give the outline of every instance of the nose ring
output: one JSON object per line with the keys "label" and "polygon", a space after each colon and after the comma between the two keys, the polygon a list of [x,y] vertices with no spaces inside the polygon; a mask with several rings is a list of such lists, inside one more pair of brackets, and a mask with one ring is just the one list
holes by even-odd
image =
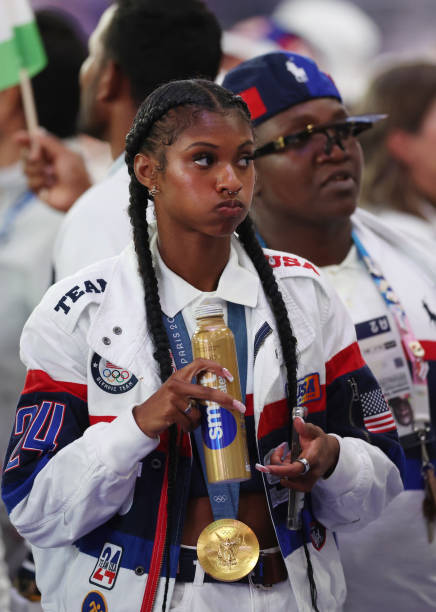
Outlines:
{"label": "nose ring", "polygon": [[228,195],[231,196],[235,196],[240,192],[241,188],[238,189],[234,191],[230,191],[230,190],[226,188],[223,190],[227,191]]}

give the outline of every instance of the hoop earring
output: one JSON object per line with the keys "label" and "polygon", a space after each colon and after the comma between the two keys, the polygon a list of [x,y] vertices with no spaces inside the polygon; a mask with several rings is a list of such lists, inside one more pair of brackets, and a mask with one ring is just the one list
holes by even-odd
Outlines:
{"label": "hoop earring", "polygon": [[158,186],[157,185],[153,185],[151,189],[149,190],[149,194],[153,197],[154,197],[160,193],[160,190]]}

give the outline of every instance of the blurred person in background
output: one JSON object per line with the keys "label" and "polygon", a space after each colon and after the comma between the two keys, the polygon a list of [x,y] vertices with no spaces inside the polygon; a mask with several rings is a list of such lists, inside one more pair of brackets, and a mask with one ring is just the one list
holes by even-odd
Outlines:
{"label": "blurred person in background", "polygon": [[[360,98],[366,86],[372,61],[380,51],[382,38],[380,29],[373,19],[359,6],[354,2],[346,0],[282,0],[273,11],[271,18],[278,28],[297,34],[306,41],[306,45],[311,49],[310,57],[315,60],[323,71],[333,75],[343,98],[347,104],[351,104]],[[283,48],[283,50],[308,55],[304,50]]]}
{"label": "blurred person in background", "polygon": [[[27,181],[22,169],[20,148],[14,139],[15,132],[26,127],[20,89],[18,85],[0,92],[0,290],[2,297],[0,304],[0,317],[3,323],[0,330],[0,370],[2,383],[0,389],[0,461],[3,462],[9,440],[8,430],[15,411],[16,396],[22,388],[25,376],[25,369],[19,359],[19,339],[24,323],[50,284],[52,272],[51,256],[53,243],[63,215],[49,208],[27,189]],[[40,125],[56,134],[60,138],[69,143],[75,135],[79,103],[78,74],[86,53],[86,49],[74,23],[54,11],[41,11],[35,15],[48,60],[46,68],[32,79],[36,107]],[[9,523],[2,503],[0,512],[6,547],[6,557],[11,575],[15,575],[26,551],[24,544]],[[24,602],[22,606],[12,610],[28,610]],[[19,599],[19,594],[14,594],[14,599]],[[0,609],[7,610],[6,604]]]}
{"label": "blurred person in background", "polygon": [[[380,518],[353,534],[340,533],[339,541],[348,591],[345,609],[354,612],[394,610],[398,612],[431,612],[436,600],[436,541],[433,534],[436,516],[435,443],[436,406],[436,258],[433,250],[425,251],[419,242],[400,233],[363,210],[356,210],[363,164],[362,150],[356,136],[381,118],[369,115],[350,117],[338,89],[329,76],[319,70],[315,63],[302,56],[280,52],[265,55],[243,63],[226,75],[223,85],[243,98],[250,108],[257,139],[256,162],[257,181],[252,212],[259,234],[268,247],[300,255],[320,266],[329,277],[352,316],[361,350],[391,406],[407,460],[405,490],[391,502]],[[376,417],[364,398],[359,399],[359,385],[350,377],[349,400],[351,409],[355,402],[361,402],[372,427],[381,433],[389,424],[393,416]],[[299,266],[298,259],[290,257],[286,266]]]}
{"label": "blurred person in background", "polygon": [[310,57],[326,72],[334,75],[346,103],[351,104],[360,98],[367,85],[371,63],[381,49],[381,33],[379,27],[367,13],[354,3],[347,0],[283,0],[276,5],[271,15],[249,17],[238,22],[223,32],[223,59],[218,80],[222,82],[226,72],[236,66],[241,62],[274,51],[281,51],[291,52]]}
{"label": "blurred person in background", "polygon": [[313,58],[316,50],[302,37],[288,28],[284,29],[271,17],[258,15],[237,22],[231,27],[223,31],[222,42],[223,56],[217,81],[221,82],[228,71],[236,66],[241,62],[269,52],[282,50],[299,53]]}
{"label": "blurred person in background", "polygon": [[[47,133],[38,136],[39,152],[29,157],[26,164],[30,187],[53,207],[66,211],[83,194],[66,216],[57,237],[54,252],[55,278],[60,279],[97,260],[117,254],[124,248],[131,238],[131,228],[127,212],[129,178],[124,159],[125,138],[141,101],[160,84],[172,80],[199,76],[213,81],[218,73],[221,56],[221,30],[215,17],[201,0],[186,0],[182,3],[177,0],[119,0],[105,11],[89,41],[89,55],[82,68],[80,77],[81,93],[80,126],[82,131],[109,143],[114,162],[106,178],[91,188],[91,182],[80,159],[71,155],[59,141]],[[22,144],[30,144],[29,136],[25,134],[21,139]]]}
{"label": "blurred person in background", "polygon": [[425,61],[413,61],[392,66],[379,73],[370,84],[364,97],[357,106],[357,112],[363,109],[386,113],[388,117],[361,138],[366,163],[363,179],[361,202],[370,210],[383,218],[386,222],[420,238],[436,239],[436,64]]}
{"label": "blurred person in background", "polygon": [[83,40],[86,41],[90,34],[94,29],[102,13],[108,6],[112,0],[68,0],[68,3],[64,0],[31,0],[31,4],[34,10],[39,10],[48,8],[60,10],[71,15],[79,22],[83,32]]}
{"label": "blurred person in background", "polygon": [[[53,242],[63,216],[45,205],[28,190],[25,176],[22,170],[20,146],[14,140],[15,132],[26,127],[19,85],[0,92],[0,283],[3,298],[1,302],[1,320],[8,323],[2,326],[1,337],[2,356],[1,365],[3,382],[0,391],[2,420],[9,423],[14,411],[17,390],[21,389],[25,372],[18,358],[18,342],[22,326],[30,313],[50,284],[51,278],[51,254]],[[56,12],[43,11],[35,14],[48,59],[47,67],[32,79],[36,107],[41,126],[55,133],[62,139],[72,138],[76,133],[76,124],[79,105],[78,74],[87,51],[72,25]],[[1,457],[5,454],[9,438],[2,426],[0,435]]]}

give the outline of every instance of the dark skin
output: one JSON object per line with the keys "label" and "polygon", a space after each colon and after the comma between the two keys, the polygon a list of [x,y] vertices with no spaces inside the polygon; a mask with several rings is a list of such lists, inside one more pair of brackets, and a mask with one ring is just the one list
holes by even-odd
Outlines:
{"label": "dark skin", "polygon": [[[163,172],[155,156],[139,153],[135,159],[135,173],[139,181],[149,189],[156,185],[159,193],[154,197],[159,236],[159,251],[166,265],[192,285],[204,291],[215,290],[229,256],[231,235],[248,213],[254,186],[254,170],[251,158],[254,150],[253,137],[249,125],[235,112],[221,115],[204,111],[192,126],[183,131],[172,145],[166,148],[166,164]],[[192,383],[193,376],[206,369],[228,379],[230,374],[215,362],[198,359],[176,372],[147,400],[134,408],[133,414],[138,425],[147,436],[156,437],[175,422],[185,431],[191,431],[199,425],[201,412],[195,407],[187,416],[184,412],[191,398],[214,401],[227,408],[245,412],[245,407],[225,393]],[[302,466],[298,463],[290,464],[289,455],[283,462],[280,452],[276,451],[270,470],[291,479],[282,481],[286,486],[309,490],[319,477],[336,465],[340,448],[335,437],[326,435],[320,428],[301,422],[298,426],[304,456],[314,463],[315,469],[302,478]],[[240,494],[238,518],[252,528],[258,537],[262,549],[277,546],[264,492]],[[201,532],[213,519],[209,497],[189,499],[182,540],[182,544],[194,546]],[[184,245],[182,258],[180,252],[180,244]]]}
{"label": "dark skin", "polygon": [[[320,266],[339,264],[346,256],[352,244],[350,218],[357,205],[363,160],[360,145],[353,136],[343,142],[344,152],[335,143],[330,154],[325,154],[323,136],[320,141],[299,150],[288,150],[256,159],[257,183],[252,215],[269,248],[297,253]],[[258,147],[281,136],[294,133],[304,129],[309,124],[319,125],[344,119],[348,114],[344,106],[337,99],[321,98],[296,105],[282,112],[261,124],[256,131]]]}

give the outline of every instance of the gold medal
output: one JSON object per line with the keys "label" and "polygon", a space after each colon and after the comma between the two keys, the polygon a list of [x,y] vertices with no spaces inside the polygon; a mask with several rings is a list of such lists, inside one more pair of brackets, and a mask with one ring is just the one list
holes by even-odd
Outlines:
{"label": "gold medal", "polygon": [[249,527],[242,522],[235,519],[220,519],[208,525],[200,534],[197,544],[197,557],[204,571],[217,580],[228,582],[236,581],[244,577],[252,571],[259,559],[259,543],[255,534]]}

